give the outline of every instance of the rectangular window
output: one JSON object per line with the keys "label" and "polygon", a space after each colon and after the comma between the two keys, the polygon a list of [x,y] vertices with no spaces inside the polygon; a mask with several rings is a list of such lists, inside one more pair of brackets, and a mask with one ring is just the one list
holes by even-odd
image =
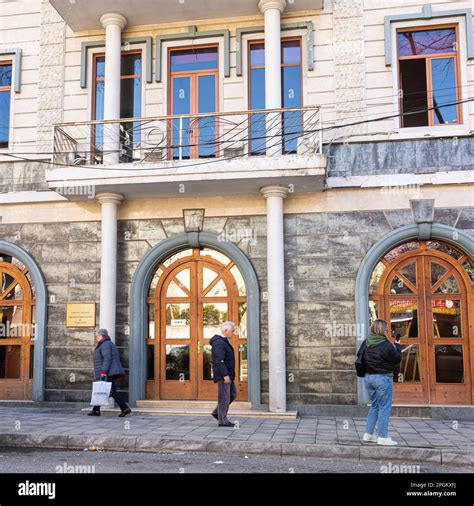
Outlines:
{"label": "rectangular window", "polygon": [[[281,50],[282,108],[297,108],[302,106],[302,79],[301,38],[296,38],[281,40]],[[260,41],[249,43],[249,110],[265,109],[265,58],[264,43]],[[298,138],[301,134],[303,126],[302,116],[300,112],[293,111],[282,113],[282,134],[283,140],[282,147],[283,153],[296,153]],[[266,131],[266,114],[251,114],[250,121],[250,155],[265,154],[267,146]],[[276,140],[268,139],[269,145],[273,145]]]}
{"label": "rectangular window", "polygon": [[[169,51],[170,82],[169,111],[171,115],[213,114],[218,110],[218,46],[207,46],[182,49],[173,49]],[[218,137],[219,123],[213,115],[200,117],[196,120],[190,117],[176,118],[171,121],[169,127],[170,131],[169,135],[170,141],[169,158],[178,159],[213,158],[218,155],[219,147]]]}
{"label": "rectangular window", "polygon": [[[120,118],[139,118],[141,114],[141,93],[142,63],[141,52],[123,52],[121,60],[121,82],[120,105]],[[140,134],[140,122],[125,122],[120,124],[120,162],[131,162],[139,158]],[[94,61],[94,86],[93,109],[93,120],[104,120],[104,91],[105,69],[105,55],[96,55]],[[103,141],[104,134],[103,125],[94,125],[92,133],[95,161],[101,163],[102,159]]]}
{"label": "rectangular window", "polygon": [[4,148],[8,147],[9,137],[10,110],[12,75],[12,62],[0,62],[0,148]]}
{"label": "rectangular window", "polygon": [[458,52],[456,27],[443,27],[439,28],[414,30],[402,30],[397,32],[398,58],[399,71],[401,122],[401,127],[417,127],[450,124],[460,124],[461,116]]}

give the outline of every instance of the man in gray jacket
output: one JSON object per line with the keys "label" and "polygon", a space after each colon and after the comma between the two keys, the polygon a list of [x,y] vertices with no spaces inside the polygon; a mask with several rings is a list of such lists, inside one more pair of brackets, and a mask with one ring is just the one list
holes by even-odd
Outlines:
{"label": "man in gray jacket", "polygon": [[[124,377],[125,372],[122,366],[116,346],[111,340],[106,329],[98,329],[96,336],[97,343],[94,352],[94,375],[95,381],[103,380],[112,382],[111,395],[120,407],[121,413],[117,416],[123,417],[131,413],[131,410],[124,400],[122,396],[117,389],[117,384],[120,379]],[[100,416],[100,406],[94,406],[92,410],[87,414],[90,416]]]}

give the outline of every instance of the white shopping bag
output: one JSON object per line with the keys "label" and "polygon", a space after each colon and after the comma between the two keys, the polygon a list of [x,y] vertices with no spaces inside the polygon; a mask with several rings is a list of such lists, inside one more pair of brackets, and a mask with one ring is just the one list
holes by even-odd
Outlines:
{"label": "white shopping bag", "polygon": [[109,398],[111,390],[112,384],[111,382],[102,381],[93,382],[92,398],[90,404],[92,406],[109,406]]}

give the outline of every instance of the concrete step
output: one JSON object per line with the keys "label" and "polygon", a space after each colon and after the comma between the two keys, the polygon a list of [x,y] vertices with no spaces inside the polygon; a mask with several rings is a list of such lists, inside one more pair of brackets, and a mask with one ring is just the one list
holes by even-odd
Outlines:
{"label": "concrete step", "polygon": [[[206,401],[194,401],[172,400],[139,400],[137,403],[137,407],[142,408],[147,408],[180,409],[204,409],[211,410],[215,408],[218,400]],[[242,409],[245,410],[252,410],[251,402],[240,401],[236,401],[231,404],[231,409],[238,410]]]}
{"label": "concrete step", "polygon": [[[205,416],[210,417],[210,411],[212,410],[199,408],[186,409],[143,407],[132,408],[132,415],[142,415],[161,416],[165,415],[170,416]],[[285,413],[276,413],[260,410],[232,409],[232,406],[229,411],[229,416],[237,417],[260,418],[287,420],[295,420],[297,417],[297,411],[289,411]],[[115,408],[106,408],[104,407],[100,409],[102,413],[119,414],[121,409]],[[90,408],[81,409],[82,412],[86,412],[90,410]]]}

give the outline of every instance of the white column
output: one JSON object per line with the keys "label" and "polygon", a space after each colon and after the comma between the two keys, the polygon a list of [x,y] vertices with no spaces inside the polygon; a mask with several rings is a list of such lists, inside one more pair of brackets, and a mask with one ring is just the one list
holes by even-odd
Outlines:
{"label": "white column", "polygon": [[[281,15],[285,8],[286,4],[286,0],[260,0],[258,6],[264,17],[265,62],[265,109],[278,109],[282,107],[281,96]],[[281,133],[281,119],[280,115],[267,115],[267,155],[278,156],[281,152],[281,138],[277,136]]]}
{"label": "white column", "polygon": [[267,269],[268,291],[268,336],[269,358],[269,384],[270,412],[286,412],[286,368],[285,295],[284,252],[283,213],[283,200],[287,195],[289,189],[279,186],[268,186],[260,190],[266,200],[267,214]]}
{"label": "white column", "polygon": [[[105,62],[104,93],[104,120],[120,119],[120,98],[121,54],[121,37],[122,31],[126,25],[127,21],[123,15],[116,13],[107,13],[101,16],[100,21],[106,31]],[[119,161],[120,138],[119,123],[104,125],[104,164],[113,164]]]}
{"label": "white column", "polygon": [[100,289],[100,328],[106,328],[113,342],[115,342],[116,299],[117,254],[117,212],[118,206],[124,198],[122,195],[113,193],[102,193],[97,195],[97,199],[101,205],[102,228],[101,231],[101,266]]}

